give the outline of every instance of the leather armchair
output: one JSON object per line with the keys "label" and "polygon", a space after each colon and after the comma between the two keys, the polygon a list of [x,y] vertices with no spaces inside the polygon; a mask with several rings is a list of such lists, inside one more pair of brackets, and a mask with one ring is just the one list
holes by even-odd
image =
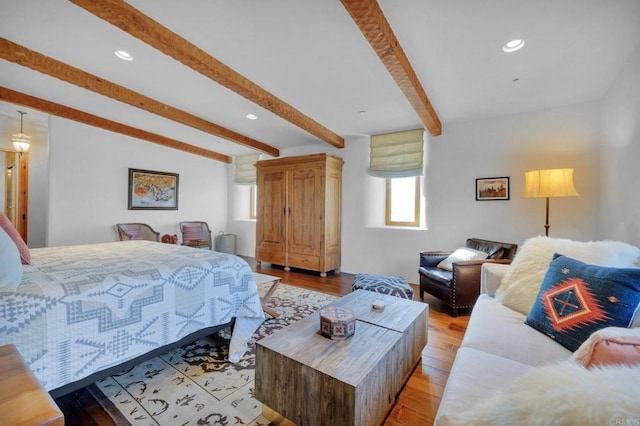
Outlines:
{"label": "leather armchair", "polygon": [[499,242],[474,238],[468,238],[465,247],[486,252],[488,255],[487,259],[456,262],[452,263],[452,272],[436,267],[439,263],[453,253],[452,251],[425,251],[420,253],[420,265],[419,269],[420,281],[419,293],[421,300],[426,292],[445,302],[450,309],[453,317],[457,316],[461,310],[472,308],[480,294],[480,281],[481,267],[484,262],[510,264],[517,251],[517,244]]}

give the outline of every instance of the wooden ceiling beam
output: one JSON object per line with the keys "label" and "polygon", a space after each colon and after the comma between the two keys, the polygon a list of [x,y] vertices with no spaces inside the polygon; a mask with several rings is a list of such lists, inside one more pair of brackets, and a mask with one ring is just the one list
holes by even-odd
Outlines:
{"label": "wooden ceiling beam", "polygon": [[183,142],[107,119],[59,104],[19,92],[4,87],[0,87],[0,99],[4,101],[27,107],[60,117],[121,134],[154,143],[164,146],[226,163],[232,163],[232,157]]}
{"label": "wooden ceiling beam", "polygon": [[0,38],[0,58],[10,61],[83,88],[174,121],[202,131],[263,152],[275,157],[279,157],[279,149],[248,137],[182,110],[173,107],[92,74],[79,69],[10,41],[4,38]]}
{"label": "wooden ceiling beam", "polygon": [[376,0],[340,0],[343,5],[349,13],[360,30],[372,47],[415,110],[425,126],[434,137],[442,133],[442,126],[438,116],[399,42]]}
{"label": "wooden ceiling beam", "polygon": [[128,33],[187,66],[243,97],[270,111],[284,119],[324,141],[338,148],[344,148],[344,139],[330,130],[232,69],[179,35],[170,30],[125,2],[121,0],[70,0],[71,2]]}

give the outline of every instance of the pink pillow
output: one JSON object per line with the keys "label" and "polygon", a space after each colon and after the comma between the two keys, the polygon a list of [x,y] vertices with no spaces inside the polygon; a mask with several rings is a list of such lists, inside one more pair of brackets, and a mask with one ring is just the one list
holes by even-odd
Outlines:
{"label": "pink pillow", "polygon": [[607,365],[640,365],[640,329],[634,328],[607,327],[593,333],[576,351],[570,359],[581,364],[588,368]]}
{"label": "pink pillow", "polygon": [[20,254],[21,262],[24,264],[29,264],[31,261],[29,248],[28,247],[16,229],[13,224],[9,219],[4,213],[0,212],[0,225],[4,230],[10,237],[14,242]]}

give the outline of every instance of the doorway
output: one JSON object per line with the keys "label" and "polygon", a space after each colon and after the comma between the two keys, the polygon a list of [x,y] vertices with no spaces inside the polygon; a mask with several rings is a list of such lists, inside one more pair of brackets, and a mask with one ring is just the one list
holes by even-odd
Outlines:
{"label": "doorway", "polygon": [[13,224],[25,242],[27,241],[28,207],[28,154],[8,151],[0,151],[0,155],[4,156],[3,168],[4,172],[4,184],[2,200],[3,208],[2,210]]}

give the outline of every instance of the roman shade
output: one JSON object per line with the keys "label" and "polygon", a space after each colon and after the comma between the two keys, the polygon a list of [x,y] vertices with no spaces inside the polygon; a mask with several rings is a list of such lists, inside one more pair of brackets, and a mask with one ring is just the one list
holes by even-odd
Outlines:
{"label": "roman shade", "polygon": [[235,170],[234,183],[241,185],[256,185],[256,172],[255,163],[260,160],[262,154],[250,154],[252,155],[238,156],[235,159]]}
{"label": "roman shade", "polygon": [[423,174],[424,129],[415,130],[371,136],[370,149],[370,164],[368,172],[373,177],[392,178],[418,176]]}

